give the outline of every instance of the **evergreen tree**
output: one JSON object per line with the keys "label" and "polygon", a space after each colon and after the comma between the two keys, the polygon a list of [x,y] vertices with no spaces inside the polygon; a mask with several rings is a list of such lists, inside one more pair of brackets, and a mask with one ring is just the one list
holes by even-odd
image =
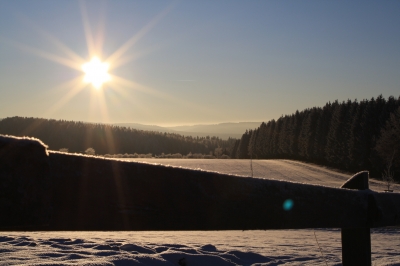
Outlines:
{"label": "evergreen tree", "polygon": [[390,117],[385,126],[381,132],[381,136],[377,142],[375,149],[381,157],[383,161],[382,163],[385,164],[393,157],[393,163],[396,167],[400,168],[400,106],[394,113],[390,114]]}
{"label": "evergreen tree", "polygon": [[308,160],[310,160],[314,159],[313,148],[314,141],[316,133],[315,129],[317,124],[319,114],[320,110],[321,109],[313,108],[309,110],[306,110],[300,132],[298,144],[299,154],[299,156]]}
{"label": "evergreen tree", "polygon": [[236,140],[232,149],[230,156],[233,159],[238,158],[237,156],[238,152],[238,148],[240,143],[240,139],[239,139],[237,140]]}
{"label": "evergreen tree", "polygon": [[292,158],[297,158],[299,157],[298,148],[298,141],[301,129],[303,116],[298,112],[300,111],[296,111],[294,115],[292,116],[291,121],[291,129],[289,137],[290,145],[290,154]]}
{"label": "evergreen tree", "polygon": [[[274,158],[300,159],[321,164],[331,165],[342,169],[354,171],[368,170],[373,174],[378,174],[383,169],[382,148],[378,148],[388,141],[383,141],[383,134],[388,138],[389,132],[387,122],[390,115],[391,127],[396,128],[392,112],[400,107],[400,98],[389,97],[387,101],[380,95],[375,99],[358,101],[334,102],[329,102],[322,108],[315,107],[281,117],[277,120],[272,120],[262,124],[251,134],[246,133],[241,140],[244,144],[249,139],[250,146],[248,146],[256,157],[265,159]],[[246,158],[243,145],[241,158]],[[381,131],[384,126],[386,131]],[[380,141],[378,145],[376,140]]]}
{"label": "evergreen tree", "polygon": [[327,140],[327,136],[329,132],[330,128],[330,124],[334,106],[329,102],[320,110],[318,116],[316,124],[315,132],[315,136],[313,142],[313,153],[315,157],[315,162],[320,163],[326,163],[326,158],[325,151]]}
{"label": "evergreen tree", "polygon": [[289,138],[291,131],[290,118],[289,116],[285,116],[280,118],[281,120],[282,118],[282,124],[280,132],[278,139],[278,148],[277,153],[281,155],[282,156],[289,156],[290,154],[290,138]]}
{"label": "evergreen tree", "polygon": [[249,155],[249,150],[248,150],[251,134],[252,136],[252,130],[245,130],[247,131],[243,134],[241,139],[239,143],[236,155],[236,158],[241,159],[246,159],[250,158]]}
{"label": "evergreen tree", "polygon": [[253,152],[257,158],[265,158],[264,148],[266,144],[267,140],[267,129],[268,131],[267,125],[263,122],[258,129],[258,133],[254,144],[253,151]]}

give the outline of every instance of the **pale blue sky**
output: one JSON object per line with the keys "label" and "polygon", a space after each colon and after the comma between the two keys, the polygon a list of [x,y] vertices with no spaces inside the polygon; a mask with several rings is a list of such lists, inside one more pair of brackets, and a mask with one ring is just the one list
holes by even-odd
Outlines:
{"label": "pale blue sky", "polygon": [[[385,97],[400,96],[400,1],[169,1],[66,1],[38,0],[34,1],[0,0],[0,118],[12,116],[27,116],[96,122],[133,122],[145,124],[171,125],[249,121],[266,121],[310,107],[324,105],[327,101],[371,98],[381,94]],[[114,78],[99,91],[89,85],[75,89],[81,82],[83,72],[50,59],[56,57],[75,61],[62,47],[66,47],[85,60],[90,60],[83,22],[86,17],[89,21],[90,31],[96,38],[101,30],[104,36],[100,57],[105,60],[133,37],[138,36],[136,42],[132,41],[120,58],[128,61],[116,68],[110,63],[110,73],[127,81],[123,82]],[[95,40],[94,45],[99,48],[99,42]],[[68,98],[74,90],[76,95]]]}

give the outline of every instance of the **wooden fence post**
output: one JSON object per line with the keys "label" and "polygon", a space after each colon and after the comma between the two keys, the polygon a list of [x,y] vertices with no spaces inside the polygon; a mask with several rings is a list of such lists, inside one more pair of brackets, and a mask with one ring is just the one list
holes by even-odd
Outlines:
{"label": "wooden fence post", "polygon": [[[342,252],[342,260],[343,266],[357,265],[364,266],[371,266],[371,249],[370,228],[367,224],[366,227],[354,228],[341,228]],[[364,171],[358,173],[342,185],[341,188],[353,189],[358,190],[364,190],[369,189],[369,182],[368,184],[369,173],[368,171]]]}

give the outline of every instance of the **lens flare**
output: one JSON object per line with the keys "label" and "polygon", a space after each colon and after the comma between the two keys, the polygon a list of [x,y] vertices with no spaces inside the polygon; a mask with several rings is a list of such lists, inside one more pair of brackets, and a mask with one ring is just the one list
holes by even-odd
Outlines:
{"label": "lens flare", "polygon": [[286,211],[288,211],[292,209],[294,204],[293,200],[289,199],[288,199],[284,201],[283,205],[283,209]]}

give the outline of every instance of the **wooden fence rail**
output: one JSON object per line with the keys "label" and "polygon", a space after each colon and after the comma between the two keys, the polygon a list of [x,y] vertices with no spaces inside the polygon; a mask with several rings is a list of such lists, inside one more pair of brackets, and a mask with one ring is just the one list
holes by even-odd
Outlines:
{"label": "wooden fence rail", "polygon": [[386,226],[400,225],[400,193],[379,193],[368,189],[368,172],[362,172],[354,176],[340,188],[336,188],[289,182],[236,176],[156,165],[120,161],[52,152],[50,154],[33,140],[24,140],[0,136],[0,210],[2,214],[0,222],[0,229],[5,230],[237,230],[327,228],[342,228],[343,265],[371,265],[370,228]]}

